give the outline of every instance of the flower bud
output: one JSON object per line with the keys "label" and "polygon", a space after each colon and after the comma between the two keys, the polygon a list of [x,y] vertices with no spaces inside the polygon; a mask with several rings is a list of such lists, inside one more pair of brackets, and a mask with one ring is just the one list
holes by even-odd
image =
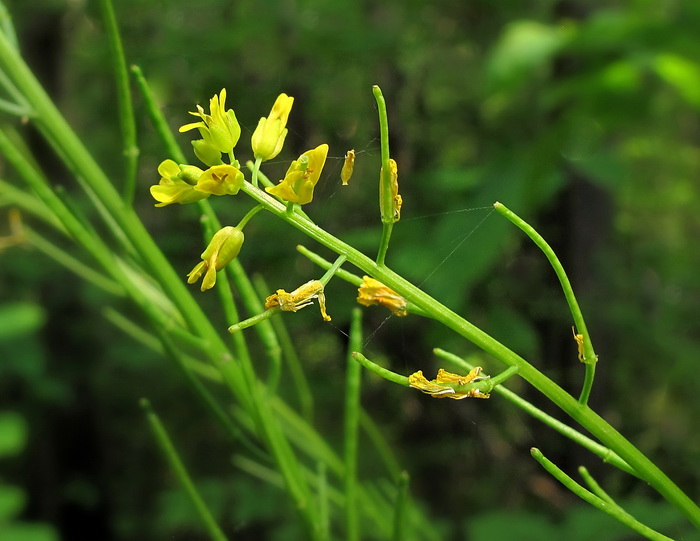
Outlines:
{"label": "flower bud", "polygon": [[269,117],[262,117],[259,122],[252,136],[251,143],[255,158],[265,161],[269,160],[277,156],[282,149],[287,132],[286,124],[291,110],[294,98],[290,97],[283,93],[279,95],[274,104]]}
{"label": "flower bud", "polygon": [[202,261],[194,267],[192,271],[187,275],[189,284],[195,283],[204,274],[201,286],[201,291],[207,290],[213,287],[216,281],[216,272],[220,270],[238,255],[244,241],[244,235],[242,231],[232,226],[228,226],[219,230],[213,237],[206,249],[201,255]]}

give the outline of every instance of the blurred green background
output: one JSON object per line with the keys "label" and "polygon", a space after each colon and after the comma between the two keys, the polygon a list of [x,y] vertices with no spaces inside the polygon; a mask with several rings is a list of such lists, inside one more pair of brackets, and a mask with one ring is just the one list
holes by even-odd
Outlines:
{"label": "blurred green background", "polygon": [[[324,141],[331,145],[330,158],[308,212],[321,226],[373,256],[380,234],[376,200],[380,144],[371,84],[380,84],[388,104],[392,155],[397,161],[404,205],[387,260],[389,265],[541,368],[575,395],[583,382],[567,309],[554,275],[540,252],[489,207],[497,199],[528,220],[555,248],[572,280],[601,360],[591,404],[649,455],[696,500],[700,497],[700,369],[700,3],[694,0],[629,1],[419,1],[353,2],[345,0],[118,0],[115,5],[128,60],[144,69],[174,130],[191,119],[186,113],[224,87],[244,129],[236,157],[247,157],[249,134],[281,91],[295,97],[285,151],[263,170],[277,181],[292,158]],[[12,417],[0,430],[27,430],[0,464],[2,485],[23,493],[23,504],[2,512],[6,497],[0,491],[0,523],[39,527],[38,539],[204,539],[195,517],[156,450],[136,402],[147,395],[162,415],[224,527],[235,539],[295,539],[300,532],[283,493],[232,469],[230,447],[164,360],[125,337],[101,315],[116,301],[31,249],[22,246],[0,251],[0,407]],[[681,539],[694,538],[647,488],[603,464],[496,399],[446,404],[367,377],[362,402],[388,435],[412,478],[411,488],[446,539],[562,539],[632,539],[623,527],[585,507],[539,470],[527,451],[534,444],[570,473],[583,463],[644,520],[654,516]],[[119,184],[123,170],[109,53],[96,1],[9,1],[24,56],[96,157]],[[355,294],[346,284],[332,282],[327,292],[331,326],[310,309],[287,319],[315,388],[318,424],[334,443],[341,439],[344,334]],[[197,261],[203,246],[195,208],[154,209],[148,190],[165,155],[137,97],[141,162],[136,202],[139,214],[183,277]],[[474,347],[419,318],[389,318],[379,309],[366,310],[367,352],[400,373],[437,370],[433,346],[471,355]],[[321,274],[293,249],[305,237],[275,221],[256,218],[247,228],[241,263],[276,288],[290,289]],[[77,196],[76,186],[48,150],[35,141],[36,155],[55,182]],[[223,220],[236,224],[249,206],[234,197],[213,201]],[[350,147],[358,151],[355,174],[349,187],[339,186],[341,159]],[[548,403],[523,385],[521,393],[546,409]],[[227,326],[210,295],[200,299]],[[376,465],[363,463],[359,475],[371,476]],[[485,357],[486,372],[501,368]],[[190,157],[189,137],[178,137]]]}

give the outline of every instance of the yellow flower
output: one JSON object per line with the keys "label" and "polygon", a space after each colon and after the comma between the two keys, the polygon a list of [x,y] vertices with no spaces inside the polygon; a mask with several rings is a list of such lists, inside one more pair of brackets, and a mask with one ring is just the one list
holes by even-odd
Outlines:
{"label": "yellow flower", "polygon": [[244,176],[242,172],[232,165],[223,164],[213,166],[203,172],[198,179],[194,189],[200,192],[215,195],[233,195],[237,194],[243,184]]}
{"label": "yellow flower", "polygon": [[326,312],[324,289],[322,282],[315,280],[311,280],[293,291],[289,293],[282,289],[278,289],[276,293],[267,297],[265,303],[265,307],[267,310],[279,307],[283,311],[290,311],[295,312],[307,306],[313,304],[313,299],[318,299],[320,310],[324,321],[331,321],[331,317]]}
{"label": "yellow flower", "polygon": [[220,152],[229,153],[235,146],[240,138],[241,128],[232,109],[225,111],[226,90],[224,87],[218,96],[216,95],[210,99],[210,114],[206,114],[201,106],[197,105],[197,112],[190,112],[191,115],[200,117],[201,121],[184,125],[178,129],[181,133],[197,128],[206,144]]}
{"label": "yellow flower", "polygon": [[298,160],[293,161],[287,171],[283,180],[278,184],[272,187],[267,187],[266,191],[287,201],[302,204],[306,204],[312,201],[314,188],[318,181],[326,160],[329,147],[325,143],[312,150],[310,150],[301,155]]}
{"label": "yellow flower", "polygon": [[216,272],[220,270],[238,255],[244,241],[244,235],[242,231],[232,226],[228,226],[219,230],[213,237],[206,249],[201,255],[203,261],[196,265],[191,272],[187,275],[189,284],[195,283],[204,274],[201,286],[201,292],[211,288],[215,285],[216,277]]}
{"label": "yellow flower", "polygon": [[293,104],[294,98],[290,97],[283,93],[278,96],[268,117],[262,117],[252,136],[251,144],[256,159],[260,159],[266,161],[276,157],[282,149],[287,132],[286,124]]}
{"label": "yellow flower", "polygon": [[197,201],[209,197],[209,193],[205,193],[200,191],[195,190],[194,185],[199,177],[203,173],[200,169],[193,166],[180,166],[171,160],[165,160],[159,165],[158,170],[161,176],[159,184],[150,187],[150,194],[159,202],[155,206],[160,207],[175,203],[185,204]]}
{"label": "yellow flower", "polygon": [[362,305],[367,306],[377,305],[386,307],[394,314],[398,316],[408,316],[406,299],[379,281],[368,276],[363,276],[363,281],[358,290],[357,302]]}
{"label": "yellow flower", "polygon": [[437,398],[441,398],[446,397],[458,400],[470,397],[475,398],[489,398],[490,395],[482,392],[477,389],[473,389],[467,392],[457,392],[448,384],[457,385],[465,385],[472,382],[476,382],[487,378],[489,376],[481,376],[482,371],[482,367],[475,367],[466,376],[462,376],[439,369],[436,379],[430,381],[425,378],[422,371],[418,371],[408,377],[409,385],[414,388],[418,389],[425,393]]}

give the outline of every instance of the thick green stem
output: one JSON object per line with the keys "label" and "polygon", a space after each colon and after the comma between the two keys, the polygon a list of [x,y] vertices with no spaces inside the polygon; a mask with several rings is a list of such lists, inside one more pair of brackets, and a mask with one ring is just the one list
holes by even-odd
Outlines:
{"label": "thick green stem", "polygon": [[427,313],[432,317],[509,366],[518,366],[518,374],[576,421],[588,430],[604,444],[611,448],[661,494],[686,515],[691,522],[700,528],[700,508],[666,476],[663,472],[607,422],[587,406],[580,403],[558,385],[522,358],[492,337],[431,297],[419,288],[385,266],[381,266],[354,248],[297,214],[287,215],[283,204],[246,182],[242,189],[271,212],[325,246],[339,254],[346,255],[349,262],[382,282]]}

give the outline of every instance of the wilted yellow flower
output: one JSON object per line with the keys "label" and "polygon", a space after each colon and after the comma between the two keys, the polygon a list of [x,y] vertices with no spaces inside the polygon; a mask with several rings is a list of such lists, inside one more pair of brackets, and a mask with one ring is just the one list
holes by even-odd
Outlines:
{"label": "wilted yellow flower", "polygon": [[244,235],[242,231],[232,226],[228,226],[219,230],[213,237],[206,249],[201,255],[203,261],[196,265],[193,270],[189,273],[187,282],[190,284],[194,283],[204,274],[201,286],[201,292],[211,288],[215,285],[216,277],[216,272],[223,268],[238,255],[244,241]]}
{"label": "wilted yellow flower", "polygon": [[307,306],[313,304],[313,299],[318,299],[320,310],[324,321],[331,321],[331,317],[326,312],[324,289],[322,282],[315,280],[311,280],[288,294],[284,289],[278,289],[276,293],[267,297],[265,303],[265,308],[270,309],[278,307],[282,310],[295,312]]}
{"label": "wilted yellow flower", "polygon": [[585,362],[584,339],[584,334],[577,334],[574,327],[572,327],[572,332],[575,340],[577,344],[578,354],[578,358],[581,362]]}
{"label": "wilted yellow flower", "polygon": [[214,148],[220,152],[229,153],[235,146],[240,138],[241,128],[232,109],[225,111],[226,90],[224,87],[218,96],[216,95],[210,99],[210,114],[206,114],[201,106],[197,105],[197,112],[190,112],[191,115],[200,117],[201,121],[184,125],[179,128],[179,132],[185,132],[197,128],[206,144]]}
{"label": "wilted yellow flower", "polygon": [[197,201],[209,197],[209,193],[205,193],[200,191],[195,190],[194,185],[203,171],[193,166],[179,165],[171,160],[165,160],[159,165],[158,170],[161,176],[159,184],[150,187],[150,194],[159,202],[155,206],[160,207],[175,203],[185,204]]}
{"label": "wilted yellow flower", "polygon": [[267,187],[266,191],[287,201],[302,204],[306,204],[312,201],[314,188],[318,181],[326,160],[329,147],[325,143],[313,149],[306,152],[300,156],[298,160],[293,161],[287,171],[283,180],[273,187]]}
{"label": "wilted yellow flower", "polygon": [[362,305],[367,306],[377,305],[386,307],[394,314],[398,316],[408,316],[406,299],[379,281],[368,276],[363,276],[363,280],[361,285],[358,290],[357,302]]}
{"label": "wilted yellow flower", "polygon": [[194,187],[195,190],[209,194],[216,195],[236,195],[244,183],[244,176],[242,172],[232,165],[223,164],[213,166],[202,173]]}
{"label": "wilted yellow flower", "polygon": [[397,164],[394,159],[389,159],[390,175],[390,182],[391,198],[388,200],[385,199],[385,184],[383,180],[383,167],[380,172],[380,209],[382,222],[387,223],[394,223],[400,220],[400,212],[402,204],[402,198],[398,192],[398,169]]}
{"label": "wilted yellow flower", "polygon": [[425,393],[437,398],[447,397],[458,400],[470,397],[475,398],[489,398],[489,394],[483,393],[476,388],[468,392],[458,392],[446,384],[463,385],[485,379],[489,376],[481,376],[482,371],[482,367],[475,367],[466,376],[462,376],[448,372],[443,369],[439,369],[436,379],[430,381],[425,378],[422,371],[418,371],[408,377],[409,385],[414,388],[418,389]]}
{"label": "wilted yellow flower", "polygon": [[346,153],[345,160],[341,172],[341,179],[342,185],[347,185],[352,175],[354,169],[355,153],[354,148]]}
{"label": "wilted yellow flower", "polygon": [[251,143],[255,158],[265,161],[269,160],[277,156],[282,149],[287,132],[286,124],[293,104],[294,98],[290,97],[283,93],[278,96],[268,117],[262,117],[252,136]]}

